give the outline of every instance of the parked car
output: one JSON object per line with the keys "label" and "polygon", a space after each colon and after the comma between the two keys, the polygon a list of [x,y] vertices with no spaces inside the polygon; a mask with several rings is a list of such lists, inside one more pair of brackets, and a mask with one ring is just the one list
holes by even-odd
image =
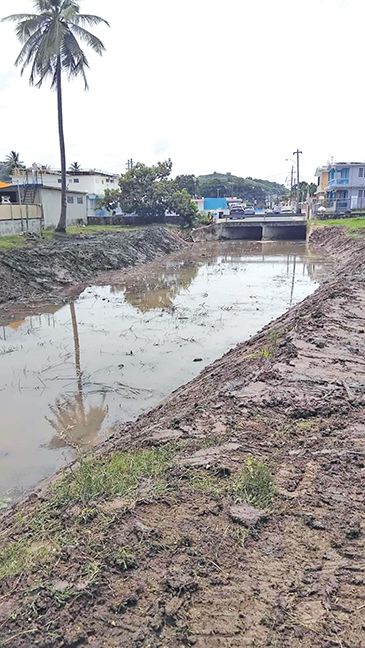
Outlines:
{"label": "parked car", "polygon": [[241,207],[243,206],[235,206],[231,208],[229,212],[229,218],[233,219],[237,219],[244,218],[244,209]]}
{"label": "parked car", "polygon": [[281,208],[281,214],[293,214],[294,212],[294,210],[292,206],[291,206],[286,205]]}
{"label": "parked car", "polygon": [[252,206],[246,206],[244,210],[244,214],[245,216],[250,215],[255,215],[255,208]]}
{"label": "parked car", "polygon": [[268,215],[274,215],[274,210],[272,208],[268,208],[265,210],[265,214]]}

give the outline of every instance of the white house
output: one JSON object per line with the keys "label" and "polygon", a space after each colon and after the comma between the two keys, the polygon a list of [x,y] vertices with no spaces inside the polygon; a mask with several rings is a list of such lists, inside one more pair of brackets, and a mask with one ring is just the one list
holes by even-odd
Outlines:
{"label": "white house", "polygon": [[[87,217],[92,216],[101,216],[108,215],[106,211],[97,209],[97,199],[104,197],[106,189],[118,189],[119,185],[119,176],[116,174],[112,174],[101,171],[93,170],[82,170],[78,171],[67,171],[67,188],[68,192],[78,191],[86,194],[86,213]],[[60,187],[61,183],[61,173],[57,171],[41,173],[43,183],[48,186]]]}
{"label": "white house", "polygon": [[[105,211],[97,209],[97,199],[104,197],[106,188],[118,189],[119,175],[95,170],[67,171],[67,200],[68,204],[67,217],[67,224],[87,223],[87,216],[104,216],[109,214]],[[19,190],[21,202],[29,204],[34,204],[38,203],[43,205],[45,227],[51,227],[56,226],[61,204],[61,172],[57,170],[41,171],[35,164],[33,169],[27,171],[21,175],[12,177],[14,187],[19,186]]]}

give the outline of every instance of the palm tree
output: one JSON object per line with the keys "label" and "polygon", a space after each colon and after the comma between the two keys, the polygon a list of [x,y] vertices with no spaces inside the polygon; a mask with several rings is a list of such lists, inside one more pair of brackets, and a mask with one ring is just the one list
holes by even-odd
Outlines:
{"label": "palm tree", "polygon": [[70,164],[69,171],[76,172],[80,171],[81,170],[81,166],[80,165],[77,161]]}
{"label": "palm tree", "polygon": [[29,81],[32,86],[41,87],[47,77],[51,77],[51,87],[57,89],[58,121],[62,178],[61,185],[61,213],[56,232],[66,232],[66,162],[63,120],[62,93],[62,72],[66,73],[69,80],[81,74],[87,91],[86,70],[89,66],[85,54],[81,48],[77,38],[84,42],[95,52],[101,56],[106,49],[100,39],[85,29],[84,25],[93,26],[103,23],[108,24],[104,19],[94,15],[80,14],[80,4],[75,0],[32,0],[37,14],[17,14],[6,17],[1,20],[16,22],[15,33],[23,46],[15,63],[16,66],[20,65],[22,75],[29,64],[31,68]]}
{"label": "palm tree", "polygon": [[4,165],[4,170],[10,175],[12,175],[16,169],[21,170],[25,170],[25,166],[23,162],[21,162],[19,158],[19,154],[15,151],[11,151],[5,158]]}

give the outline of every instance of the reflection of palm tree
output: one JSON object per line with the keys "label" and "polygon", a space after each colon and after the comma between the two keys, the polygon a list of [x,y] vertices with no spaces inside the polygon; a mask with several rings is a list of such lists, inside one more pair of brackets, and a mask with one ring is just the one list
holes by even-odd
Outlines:
{"label": "reflection of palm tree", "polygon": [[48,446],[50,448],[59,448],[68,445],[82,445],[93,442],[95,440],[107,413],[107,407],[105,404],[105,395],[103,395],[101,404],[96,407],[90,407],[87,413],[85,411],[83,392],[81,362],[80,345],[77,320],[74,302],[70,302],[70,308],[74,342],[75,364],[77,383],[77,391],[73,398],[60,399],[56,399],[55,405],[50,406],[51,413],[54,415],[55,421],[46,417],[52,428],[56,431],[56,435],[52,438]]}
{"label": "reflection of palm tree", "polygon": [[82,399],[80,400],[79,395],[65,400],[57,399],[54,405],[49,406],[54,419],[46,417],[47,420],[56,433],[48,444],[48,448],[53,449],[64,447],[69,445],[76,446],[89,444],[95,441],[108,411],[105,402],[105,394],[104,394],[100,405],[95,407],[91,406],[86,413]]}

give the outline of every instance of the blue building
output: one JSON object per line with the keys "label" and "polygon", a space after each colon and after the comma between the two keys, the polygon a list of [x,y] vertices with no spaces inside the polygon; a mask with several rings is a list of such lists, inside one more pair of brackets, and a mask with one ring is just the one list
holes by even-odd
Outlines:
{"label": "blue building", "polygon": [[204,198],[204,211],[226,210],[227,208],[227,199],[224,197],[218,197],[216,198]]}

